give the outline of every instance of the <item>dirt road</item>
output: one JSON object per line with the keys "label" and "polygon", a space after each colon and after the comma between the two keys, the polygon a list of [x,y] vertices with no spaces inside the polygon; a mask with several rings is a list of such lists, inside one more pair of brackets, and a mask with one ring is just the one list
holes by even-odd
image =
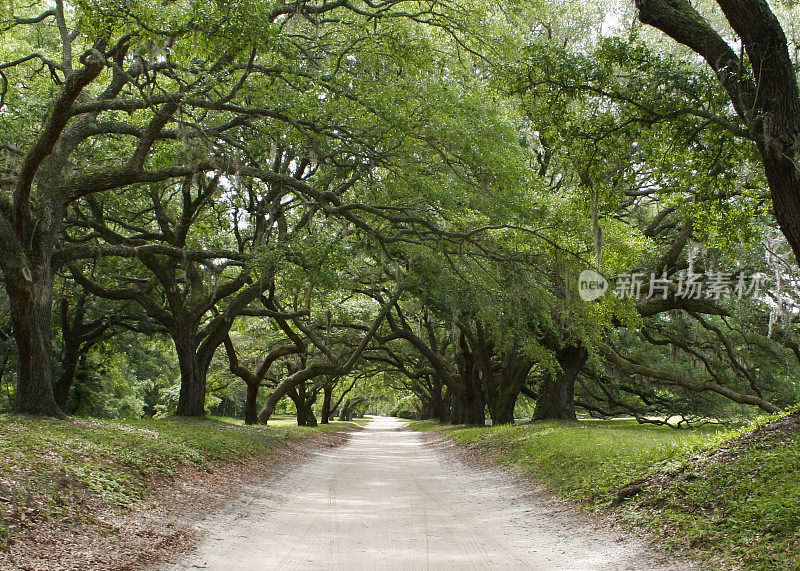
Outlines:
{"label": "dirt road", "polygon": [[681,569],[663,564],[654,551],[601,525],[579,511],[547,499],[546,495],[521,489],[512,479],[496,471],[471,468],[432,446],[426,446],[418,433],[401,429],[405,425],[396,419],[376,418],[342,447],[324,451],[276,481],[269,481],[245,491],[240,501],[198,525],[207,539],[179,565],[162,569],[266,570],[331,569]]}

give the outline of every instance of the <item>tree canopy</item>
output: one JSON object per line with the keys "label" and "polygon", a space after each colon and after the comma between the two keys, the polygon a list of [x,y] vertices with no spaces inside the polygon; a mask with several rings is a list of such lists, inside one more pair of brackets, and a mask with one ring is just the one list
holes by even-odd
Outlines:
{"label": "tree canopy", "polygon": [[797,78],[800,19],[790,5],[761,0],[702,2],[647,0],[596,3],[361,0],[114,2],[87,0],[22,3],[0,2],[0,266],[3,279],[0,372],[6,409],[35,414],[241,416],[249,423],[266,422],[276,412],[295,412],[300,425],[371,411],[439,419],[460,424],[509,423],[521,418],[575,420],[580,416],[624,416],[675,426],[784,409],[800,398],[800,339],[796,282],[800,244],[800,102]]}

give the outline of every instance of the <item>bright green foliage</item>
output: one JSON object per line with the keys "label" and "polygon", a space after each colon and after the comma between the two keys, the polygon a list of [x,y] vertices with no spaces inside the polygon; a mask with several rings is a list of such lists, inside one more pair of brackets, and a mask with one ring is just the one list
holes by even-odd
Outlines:
{"label": "bright green foliage", "polygon": [[[351,354],[391,291],[399,290],[395,324],[383,323],[358,366],[342,382],[359,379],[357,393],[385,405],[386,393],[405,390],[430,373],[429,358],[396,332],[397,322],[438,337],[440,397],[457,389],[444,364],[457,362],[459,335],[471,328],[485,330],[491,352],[485,371],[518,353],[533,362],[524,385],[530,395],[562,370],[558,354],[565,348],[584,348],[590,355],[577,387],[579,401],[595,415],[726,417],[747,413],[718,394],[619,373],[600,356],[606,343],[642,363],[784,406],[798,398],[795,333],[780,300],[717,304],[693,310],[712,315],[705,323],[665,307],[650,315],[632,300],[583,303],[575,293],[575,277],[590,266],[608,275],[686,269],[760,272],[784,278],[785,244],[776,239],[757,154],[712,72],[679,51],[653,48],[647,31],[628,25],[632,8],[612,0],[584,5],[572,2],[434,3],[388,2],[380,6],[267,2],[140,1],[131,3],[82,0],[66,5],[65,26],[80,25],[73,52],[126,38],[118,60],[87,87],[80,102],[97,95],[121,67],[137,73],[109,107],[89,118],[98,130],[76,148],[65,171],[98,172],[108,163],[125,162],[140,139],[139,129],[171,106],[159,97],[170,93],[180,100],[143,162],[145,171],[210,162],[207,166],[147,183],[130,183],[71,202],[57,249],[78,245],[90,250],[71,259],[60,296],[72,298],[80,271],[92,277],[95,295],[136,302],[100,308],[121,315],[140,335],[93,346],[75,386],[88,391],[69,411],[96,417],[164,413],[176,405],[179,389],[167,335],[180,347],[184,385],[207,387],[206,409],[240,415],[245,391],[219,347],[228,331],[242,363],[254,371],[270,351],[289,342],[286,325],[263,313],[264,297],[302,315],[289,324],[304,329],[305,349],[276,363],[262,383],[273,388],[297,370]],[[41,52],[3,72],[11,87],[0,121],[15,146],[29,146],[67,69],[42,67],[42,59],[63,57],[60,33],[48,15],[43,22],[15,25],[7,18],[0,63],[20,53]],[[34,16],[50,4],[4,5],[5,16]],[[686,227],[691,230],[666,268],[661,262]],[[315,334],[335,348],[327,352],[310,339]],[[166,246],[169,254],[141,253],[153,245]],[[238,294],[261,288],[239,306]],[[186,218],[185,240],[173,230]],[[193,414],[202,414],[202,396],[194,400]],[[732,331],[726,344],[713,330]],[[155,350],[136,348],[158,338]],[[141,96],[159,103],[130,103]],[[398,357],[391,367],[382,351]],[[4,385],[15,379],[3,370]]]}

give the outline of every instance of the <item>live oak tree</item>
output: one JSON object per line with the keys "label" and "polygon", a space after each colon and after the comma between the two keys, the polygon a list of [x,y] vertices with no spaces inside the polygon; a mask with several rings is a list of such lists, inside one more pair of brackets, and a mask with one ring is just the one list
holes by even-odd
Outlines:
{"label": "live oak tree", "polygon": [[[307,344],[293,332],[289,334],[297,339],[297,343],[288,343],[282,339],[269,349],[268,353],[262,357],[256,367],[250,368],[241,361],[230,335],[225,338],[224,345],[229,362],[229,366],[231,373],[242,379],[246,386],[245,413],[245,424],[255,424],[258,420],[258,404],[259,390],[265,381],[273,366],[283,357],[304,352]],[[264,343],[264,336],[262,332],[260,343]]]}
{"label": "live oak tree", "polygon": [[[346,268],[342,266],[347,252],[358,257],[347,231],[349,225],[340,224],[314,225],[302,224],[294,231],[306,234],[292,243],[294,265],[284,264],[271,280],[268,291],[261,295],[258,306],[252,306],[244,312],[251,321],[251,334],[241,331],[235,337],[228,335],[224,343],[230,371],[245,382],[247,389],[245,407],[245,422],[252,425],[259,420],[258,402],[259,390],[265,383],[274,391],[282,384],[277,370],[291,374],[306,368],[319,358],[338,361],[343,352],[352,350],[352,345],[339,343],[341,322],[345,321],[348,331],[354,329],[352,319],[343,319],[342,302],[332,303],[337,296],[346,300],[354,295],[347,287]],[[333,389],[339,376],[333,370],[329,376],[319,372],[281,389],[281,396],[287,394],[297,403],[298,423],[303,426],[315,422],[311,408],[321,390],[324,395],[322,416],[325,423],[332,412]],[[265,411],[261,418],[262,423],[268,421],[269,415]],[[310,217],[296,214],[297,219],[309,221]],[[241,353],[258,354],[255,360]],[[258,350],[245,346],[254,342]],[[257,339],[253,339],[252,331],[257,331]],[[256,363],[249,367],[245,359]],[[270,343],[265,352],[264,345]],[[350,262],[348,266],[358,266]]]}
{"label": "live oak tree", "polygon": [[[156,139],[177,139],[177,133],[163,134],[168,122],[173,121],[182,97],[198,96],[204,106],[226,98],[219,92],[211,94],[206,83],[230,63],[229,56],[205,55],[213,70],[203,64],[184,70],[180,54],[168,59],[159,44],[174,44],[188,31],[179,29],[147,34],[143,29],[112,32],[115,22],[125,27],[125,14],[107,14],[108,29],[89,21],[85,13],[58,0],[53,8],[29,6],[20,14],[4,6],[4,37],[12,39],[10,48],[20,50],[41,32],[49,38],[43,50],[12,57],[7,43],[2,64],[4,118],[13,135],[4,145],[7,167],[2,182],[4,192],[0,225],[0,261],[9,297],[19,360],[18,384],[15,409],[21,412],[61,415],[52,392],[50,365],[50,324],[55,248],[68,205],[81,198],[143,182],[157,182],[208,170],[208,164],[197,164],[196,157],[165,156],[157,167],[146,167]],[[106,153],[104,157],[82,152],[95,141]],[[128,136],[122,145],[104,145],[102,139]],[[49,89],[52,94],[44,108],[32,95],[46,96]],[[29,115],[41,117],[41,128],[32,129]],[[130,121],[115,114],[124,108]],[[227,95],[233,96],[237,88],[233,83]],[[216,132],[223,132],[229,128],[221,125]],[[215,46],[224,50],[225,40]]]}
{"label": "live oak tree", "polygon": [[[353,371],[398,297],[402,289],[402,280],[398,280],[395,292],[390,294],[384,305],[377,310],[371,322],[366,326],[366,330],[357,337],[356,342],[352,348],[348,347],[343,351],[335,351],[330,342],[312,332],[309,328],[299,324],[297,320],[298,326],[309,339],[310,343],[319,353],[314,360],[302,359],[299,366],[292,366],[289,374],[269,395],[259,415],[259,422],[267,422],[272,414],[278,401],[291,392],[295,392],[295,402],[309,408],[310,403],[302,393],[305,389],[306,383],[322,377],[323,382],[310,390],[318,392],[327,381],[327,377],[339,377],[347,375]],[[309,410],[304,410],[305,415],[311,414]],[[297,414],[304,414],[299,410]]]}
{"label": "live oak tree", "polygon": [[[115,224],[113,220],[131,220],[130,211],[105,213],[98,203],[91,204],[85,212],[77,204],[67,222],[71,226],[82,226],[91,231],[87,236],[72,236],[73,243],[61,250],[74,258],[91,255],[95,257],[128,256],[142,264],[142,270],[125,264],[112,285],[88,278],[76,263],[70,266],[71,277],[88,291],[100,297],[135,302],[173,339],[181,371],[181,389],[177,412],[186,415],[202,415],[205,407],[206,377],[211,359],[218,346],[222,344],[233,321],[241,311],[267,288],[269,276],[245,266],[244,257],[250,246],[256,248],[264,242],[263,232],[267,221],[256,216],[250,218],[251,232],[227,230],[236,235],[230,251],[202,248],[203,241],[208,248],[216,239],[196,235],[197,229],[213,223],[214,209],[221,209],[226,215],[230,207],[225,201],[213,202],[218,192],[218,179],[205,180],[186,177],[175,194],[180,205],[171,204],[168,198],[173,189],[162,190],[151,187],[145,207],[138,201],[134,203],[140,210],[137,224]],[[271,200],[268,194],[251,200],[257,203]],[[100,244],[86,243],[96,241],[96,235],[102,239]],[[107,265],[103,274],[110,277]]]}
{"label": "live oak tree", "polygon": [[[670,276],[686,266],[686,250],[691,238],[717,241],[717,246],[752,238],[761,217],[746,214],[750,203],[758,206],[757,177],[750,177],[747,168],[750,157],[724,135],[737,130],[731,121],[708,110],[720,104],[714,88],[699,90],[694,83],[681,84],[680,73],[643,52],[626,52],[627,47],[612,44],[586,62],[586,69],[595,74],[588,82],[580,74],[544,77],[542,91],[527,101],[535,106],[527,142],[534,145],[540,176],[548,177],[554,194],[577,198],[561,214],[568,212],[578,241],[589,247],[582,264],[600,266],[604,249],[618,266],[602,266],[604,270],[618,271],[645,263],[644,269]],[[726,310],[713,303],[684,299],[671,294],[664,300],[644,301],[628,310],[622,306],[576,319],[579,314],[566,291],[563,296],[569,310],[559,307],[554,316],[559,322],[569,324],[572,334],[544,337],[558,364],[540,371],[539,390],[524,390],[538,400],[535,418],[576,419],[574,396],[576,381],[593,392],[591,382],[599,377],[592,371],[592,379],[581,378],[589,356],[600,348],[610,367],[621,364],[608,350],[602,334],[620,328],[622,318],[632,325],[642,317],[657,321],[659,314],[681,310],[699,322],[704,315],[729,315]],[[750,385],[738,388],[734,379],[692,382],[668,371],[638,369],[642,376],[693,392],[709,391],[772,411],[778,407],[761,396],[762,387],[734,360],[733,367]],[[454,384],[480,376],[484,377],[477,383],[471,381],[460,387],[482,387],[464,401],[476,407],[467,422],[479,423],[488,395],[485,381],[493,377],[480,373],[470,346],[461,341],[461,371],[444,371]],[[623,67],[642,65],[640,72],[659,69],[678,90],[668,93],[656,82],[629,80],[629,85],[601,83],[612,76],[603,67],[596,73],[598,57],[612,57]],[[687,152],[674,157],[663,172],[652,165],[663,160],[671,143],[698,129],[711,124],[718,129],[701,142],[693,143]],[[732,172],[724,187],[712,176],[686,191],[681,173],[669,172],[681,163],[687,178],[699,168],[707,168],[713,173],[727,168]],[[396,328],[396,333],[411,341],[435,364],[439,360],[426,341],[407,327]],[[593,122],[604,98],[631,106],[635,113],[621,113],[614,107]],[[559,92],[589,94],[581,105],[559,106]],[[655,137],[649,127],[685,117],[672,131]],[[569,65],[569,56],[563,54],[558,62],[533,60],[533,65],[548,70]],[[405,368],[393,365],[412,380],[426,377],[425,367]],[[680,100],[683,89],[690,90],[702,105],[688,108]],[[729,366],[730,349],[709,358],[717,368]],[[438,295],[448,288],[426,279],[425,285]],[[496,305],[497,297],[470,305],[485,309]],[[564,121],[572,112],[582,116],[583,125]],[[734,208],[714,210],[718,203],[734,199]],[[542,116],[553,117],[554,129],[542,125]],[[649,390],[633,387],[646,402]],[[574,279],[574,274],[562,267],[563,279]],[[477,347],[491,345],[473,335]],[[515,329],[516,341],[525,338],[525,332]],[[559,238],[567,235],[561,219]],[[688,219],[697,219],[702,233]],[[421,400],[429,397],[420,386]],[[396,357],[382,357],[396,364]],[[540,365],[553,360],[539,358]],[[687,196],[699,206],[685,202]],[[649,337],[656,345],[663,341]]]}
{"label": "live oak tree", "polygon": [[[0,6],[0,123],[0,260],[12,323],[0,329],[7,352],[0,356],[4,380],[16,379],[16,410],[60,415],[71,385],[82,400],[77,410],[104,410],[85,399],[125,381],[111,369],[146,354],[162,365],[177,356],[181,378],[174,404],[180,414],[204,414],[211,370],[215,390],[243,399],[246,422],[266,421],[282,399],[293,399],[301,423],[313,423],[318,399],[326,420],[339,403],[344,419],[398,390],[402,407],[455,423],[512,422],[518,399],[534,399],[534,418],[575,420],[579,409],[598,416],[629,413],[644,421],[678,414],[686,422],[740,411],[740,405],[774,411],[796,398],[797,333],[787,290],[744,303],[683,299],[671,291],[665,299],[581,301],[574,290],[577,272],[589,266],[611,275],[634,271],[673,279],[685,269],[766,272],[785,284],[787,251],[771,232],[776,220],[797,253],[797,91],[786,40],[765,1],[716,2],[745,47],[741,55],[685,0],[637,1],[640,18],[705,56],[713,73],[696,60],[648,49],[646,28],[612,32],[570,4],[461,4],[443,1],[194,3],[193,4],[61,2]],[[144,389],[138,366],[127,390],[145,391],[146,413],[169,410],[172,400],[168,366]],[[64,354],[64,369],[52,366],[53,346]]]}
{"label": "live oak tree", "polygon": [[61,291],[58,296],[57,307],[59,336],[61,343],[59,358],[60,366],[60,373],[53,383],[54,396],[59,409],[66,412],[68,399],[76,376],[85,373],[87,355],[94,346],[112,337],[125,323],[125,309],[119,305],[115,307],[104,303],[83,291]]}
{"label": "live oak tree", "polygon": [[[346,140],[353,132],[351,127],[314,121],[302,110],[287,114],[283,97],[273,98],[275,83],[311,105],[335,97],[346,103],[349,82],[368,73],[347,55],[367,36],[381,37],[379,48],[370,53],[372,60],[392,54],[391,41],[402,47],[408,35],[403,27],[370,31],[364,24],[402,20],[441,27],[454,23],[443,7],[434,3],[421,8],[401,0],[359,7],[344,2],[310,3],[218,4],[199,2],[186,11],[146,2],[123,6],[113,3],[71,4],[58,0],[54,4],[38,3],[20,8],[2,4],[4,42],[0,70],[2,118],[11,136],[2,143],[6,165],[0,179],[3,195],[0,212],[0,261],[9,297],[19,365],[16,411],[61,415],[52,394],[49,326],[54,266],[69,260],[53,259],[65,212],[75,200],[137,185],[166,183],[204,173],[236,174],[243,159],[252,169],[260,151],[248,145],[247,129],[261,128],[258,144],[269,138],[271,121],[337,140]],[[182,412],[199,414],[201,398],[195,393],[183,399]],[[338,72],[348,76],[341,84],[335,81]]]}
{"label": "live oak tree", "polygon": [[[591,249],[588,264],[611,275],[624,271],[674,278],[677,271],[686,270],[691,240],[702,240],[722,250],[742,240],[752,241],[769,217],[758,189],[760,178],[754,173],[752,152],[734,139],[746,133],[724,112],[725,102],[716,86],[705,79],[701,69],[674,58],[657,55],[631,41],[626,42],[616,38],[591,42],[582,52],[546,37],[533,40],[525,52],[529,57],[509,67],[506,80],[512,93],[517,94],[530,125],[528,139],[536,151],[539,172],[557,185],[556,191],[575,198],[573,204],[591,224],[583,241]],[[575,383],[598,396],[591,384],[599,379],[595,368],[591,379],[583,378],[582,371],[597,347],[606,347],[607,338],[588,336],[589,345],[551,343],[560,363],[558,376],[545,375],[537,394],[535,418],[576,418],[574,399]],[[716,304],[678,298],[671,294],[664,300],[639,303],[634,314],[618,310],[583,323],[613,332],[624,322],[641,316],[658,323],[660,313],[684,310],[694,315],[727,313]],[[740,393],[734,390],[729,395],[773,411],[776,405],[759,398],[758,389],[749,388]],[[711,383],[702,390],[724,389]]]}
{"label": "live oak tree", "polygon": [[733,128],[736,135],[752,141],[758,150],[771,194],[776,220],[796,256],[800,260],[800,91],[786,36],[777,17],[766,0],[717,0],[717,4],[740,41],[744,53],[737,53],[718,30],[687,0],[637,0],[638,15],[642,22],[656,28],[701,56],[713,70],[726,93],[743,128]]}

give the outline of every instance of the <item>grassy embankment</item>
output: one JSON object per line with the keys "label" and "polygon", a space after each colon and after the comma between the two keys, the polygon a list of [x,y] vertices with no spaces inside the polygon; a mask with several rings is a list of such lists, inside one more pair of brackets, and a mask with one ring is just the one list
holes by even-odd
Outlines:
{"label": "grassy embankment", "polygon": [[16,530],[33,520],[50,517],[76,523],[92,518],[90,510],[78,500],[89,496],[91,502],[122,509],[134,506],[146,498],[151,487],[160,479],[174,477],[182,467],[192,466],[208,470],[216,463],[253,457],[267,457],[289,442],[353,426],[355,424],[337,422],[315,428],[296,427],[293,418],[279,418],[270,421],[270,426],[245,427],[218,419],[195,420],[181,419],[118,421],[75,419],[67,421],[0,415],[0,549],[5,548]]}
{"label": "grassy embankment", "polygon": [[[624,522],[640,525],[661,539],[667,548],[684,549],[695,558],[721,566],[743,566],[749,569],[800,569],[800,419],[795,415],[786,420],[738,431],[724,430],[710,426],[689,430],[676,430],[628,421],[587,421],[575,426],[550,423],[482,428],[446,427],[428,422],[413,423],[417,430],[438,430],[460,444],[494,456],[498,463],[519,469],[525,477],[543,483],[558,495],[583,503],[589,509],[610,510]],[[622,490],[636,494],[626,498]]]}

